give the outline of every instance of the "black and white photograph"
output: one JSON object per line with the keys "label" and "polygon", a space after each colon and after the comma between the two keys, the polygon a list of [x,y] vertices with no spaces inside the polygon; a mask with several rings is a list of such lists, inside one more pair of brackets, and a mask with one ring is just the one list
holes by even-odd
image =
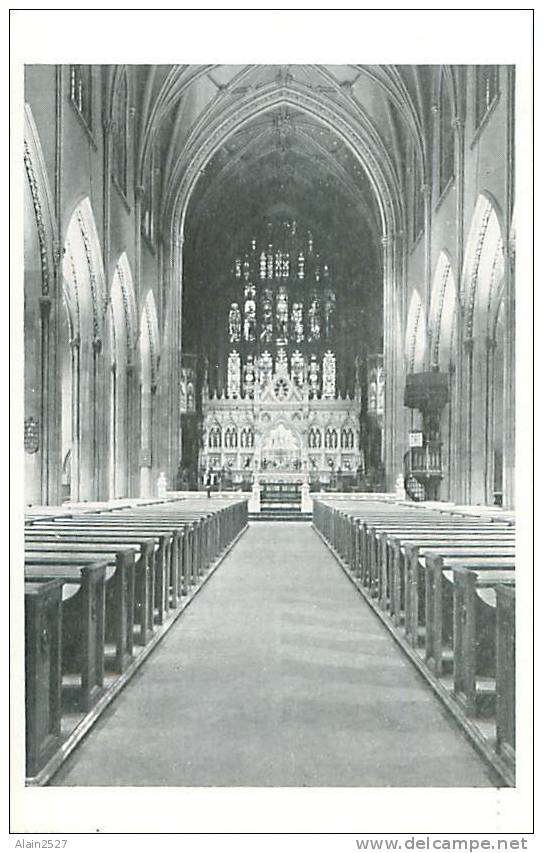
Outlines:
{"label": "black and white photograph", "polygon": [[[529,548],[531,517],[531,301],[531,11],[381,12],[380,46],[367,41],[376,19],[365,11],[199,11],[198,46],[191,45],[189,12],[75,10],[36,13],[21,10],[13,17],[19,61],[12,71],[12,231],[18,250],[12,253],[12,388],[21,412],[12,446],[16,533],[11,560],[12,644],[19,649],[12,686],[13,832],[143,832],[186,832],[259,831],[248,798],[244,818],[203,822],[183,797],[232,796],[236,811],[246,795],[314,797],[306,822],[262,819],[262,831],[405,832],[530,832],[533,567]],[[330,789],[365,813],[364,823],[325,821],[323,794]],[[510,24],[511,50],[460,49],[472,22],[503,42]],[[25,25],[43,25],[48,58],[25,48]],[[127,54],[112,36],[123,20],[128,41],[133,14],[140,46]],[[401,19],[409,33],[420,20],[429,32],[406,51]],[[306,50],[318,17],[318,51]],[[283,26],[289,50],[272,50]],[[92,42],[102,27],[108,50]],[[427,34],[440,32],[442,54]],[[107,813],[97,804],[108,790]]]}

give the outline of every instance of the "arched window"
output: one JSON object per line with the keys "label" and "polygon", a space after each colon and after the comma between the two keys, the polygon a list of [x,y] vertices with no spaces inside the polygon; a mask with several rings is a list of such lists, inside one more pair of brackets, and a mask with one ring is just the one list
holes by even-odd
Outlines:
{"label": "arched window", "polygon": [[92,67],[89,65],[70,65],[70,100],[80,116],[84,121],[88,129],[92,130]]}
{"label": "arched window", "polygon": [[228,427],[225,433],[225,447],[231,449],[237,448],[238,441],[237,440],[237,430],[233,427]]}
{"label": "arched window", "polygon": [[128,83],[126,71],[124,71],[118,82],[113,113],[112,146],[112,170],[114,178],[120,190],[126,197],[128,189]]}
{"label": "arched window", "polygon": [[213,426],[209,432],[208,441],[208,446],[211,448],[220,448],[222,444],[221,435],[221,431],[219,426]]}
{"label": "arched window", "polygon": [[338,434],[335,429],[327,428],[325,435],[325,448],[330,449],[337,449],[338,445]]}
{"label": "arched window", "polygon": [[454,127],[454,114],[450,86],[442,73],[440,82],[439,105],[439,157],[438,190],[439,197],[443,193],[454,175],[455,134]]}
{"label": "arched window", "polygon": [[488,112],[494,104],[498,95],[499,89],[498,66],[494,65],[478,65],[475,69],[475,129],[479,127]]}
{"label": "arched window", "polygon": [[354,434],[352,428],[348,427],[349,428],[343,428],[341,434],[341,445],[342,449],[352,449],[354,446]]}
{"label": "arched window", "polygon": [[252,448],[254,444],[254,434],[252,428],[248,427],[243,429],[242,430],[240,436],[240,446],[243,448]]}

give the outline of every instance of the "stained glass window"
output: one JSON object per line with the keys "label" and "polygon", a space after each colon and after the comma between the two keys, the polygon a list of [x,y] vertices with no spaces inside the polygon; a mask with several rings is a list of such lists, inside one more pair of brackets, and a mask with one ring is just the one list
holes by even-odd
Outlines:
{"label": "stained glass window", "polygon": [[323,358],[323,391],[322,396],[327,399],[331,399],[335,398],[336,390],[336,362],[334,353],[327,351]]}
{"label": "stained glass window", "polygon": [[259,361],[260,380],[263,383],[267,381],[271,378],[273,371],[273,362],[272,357],[269,351],[265,350],[261,355]]}
{"label": "stained glass window", "polygon": [[316,356],[317,355],[312,355],[309,367],[308,374],[309,392],[311,397],[315,397],[318,395],[319,385],[319,375],[320,371]]}
{"label": "stained glass window", "polygon": [[303,281],[305,273],[305,260],[303,252],[299,252],[298,259],[298,279]]}
{"label": "stained glass window", "polygon": [[288,299],[286,287],[281,286],[278,291],[276,301],[276,309],[277,331],[278,337],[286,338],[288,334]]}
{"label": "stained glass window", "polygon": [[293,382],[298,386],[302,386],[304,381],[304,359],[302,353],[298,350],[296,350],[291,357],[291,374]]}
{"label": "stained glass window", "polygon": [[301,343],[304,339],[303,312],[303,303],[299,302],[294,302],[292,306],[292,337],[295,343]]}
{"label": "stained glass window", "polygon": [[335,293],[330,289],[325,292],[324,321],[324,335],[326,339],[330,339],[333,335],[334,325],[335,303]]}
{"label": "stained glass window", "polygon": [[255,287],[252,285],[247,285],[244,290],[245,299],[244,310],[244,339],[248,342],[254,342],[256,339],[256,314]]}
{"label": "stained glass window", "polygon": [[316,293],[314,291],[308,312],[309,325],[308,338],[309,341],[315,341],[320,339],[321,328],[320,325],[320,302]]}
{"label": "stained glass window", "polygon": [[255,382],[256,380],[254,363],[252,355],[248,355],[244,370],[244,395],[252,399],[254,396]]}
{"label": "stained glass window", "polygon": [[[236,254],[231,270],[232,282],[236,288],[236,297],[228,301],[227,318],[228,342],[239,350],[227,375],[240,378],[229,378],[228,395],[254,396],[256,384],[268,381],[274,375],[289,380],[298,388],[307,384],[310,397],[334,397],[336,386],[336,363],[332,351],[335,332],[336,296],[328,264],[321,262],[312,233],[299,229],[299,239],[295,240],[297,229],[296,223],[285,220],[280,223],[269,222],[263,243],[256,237],[250,241],[247,252]],[[305,294],[303,284],[311,275],[311,289]]]}
{"label": "stained glass window", "polygon": [[228,363],[227,388],[227,394],[228,398],[233,399],[240,397],[241,387],[241,367],[240,356],[238,352],[234,350],[229,354]]}
{"label": "stained glass window", "polygon": [[263,292],[262,301],[262,315],[260,335],[260,340],[265,343],[269,343],[272,341],[273,333],[273,311],[272,294],[271,290],[267,289]]}
{"label": "stained glass window", "polygon": [[238,342],[240,341],[241,333],[241,312],[237,303],[232,303],[229,312],[229,338],[231,343]]}

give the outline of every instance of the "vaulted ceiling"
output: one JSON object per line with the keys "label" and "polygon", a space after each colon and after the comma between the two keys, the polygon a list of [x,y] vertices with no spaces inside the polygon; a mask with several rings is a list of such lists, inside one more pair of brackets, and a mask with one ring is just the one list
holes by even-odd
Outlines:
{"label": "vaulted ceiling", "polygon": [[263,223],[278,216],[303,222],[313,233],[322,252],[351,288],[355,279],[374,308],[382,298],[381,239],[388,230],[404,229],[408,164],[416,157],[421,181],[425,178],[432,128],[432,107],[436,99],[436,68],[429,66],[210,65],[206,66],[152,66],[139,69],[141,98],[137,108],[140,141],[138,162],[139,180],[143,185],[152,149],[160,162],[162,236],[183,246],[183,274],[184,298],[210,296],[232,264],[235,251],[243,251]]}
{"label": "vaulted ceiling", "polygon": [[[142,94],[138,110],[140,143],[138,163],[142,181],[153,142],[158,141],[161,150],[163,214],[166,228],[198,181],[200,195],[212,200],[215,192],[258,163],[263,186],[291,184],[292,170],[296,169],[297,183],[320,186],[333,179],[365,215],[366,223],[382,232],[383,224],[376,216],[375,190],[378,170],[388,192],[401,202],[407,150],[414,146],[424,176],[435,92],[436,69],[430,66],[288,65],[154,66],[140,69]],[[191,176],[191,186],[183,188],[189,162],[198,160],[198,174]],[[357,140],[347,140],[348,127],[356,129]]]}

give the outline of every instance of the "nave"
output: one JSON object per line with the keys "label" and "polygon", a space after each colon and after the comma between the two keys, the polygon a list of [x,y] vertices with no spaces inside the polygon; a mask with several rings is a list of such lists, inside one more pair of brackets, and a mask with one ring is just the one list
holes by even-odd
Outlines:
{"label": "nave", "polygon": [[166,785],[171,786],[492,786],[498,782],[347,578],[315,531],[305,523],[261,522],[249,528],[158,647],[51,781],[58,786]]}

